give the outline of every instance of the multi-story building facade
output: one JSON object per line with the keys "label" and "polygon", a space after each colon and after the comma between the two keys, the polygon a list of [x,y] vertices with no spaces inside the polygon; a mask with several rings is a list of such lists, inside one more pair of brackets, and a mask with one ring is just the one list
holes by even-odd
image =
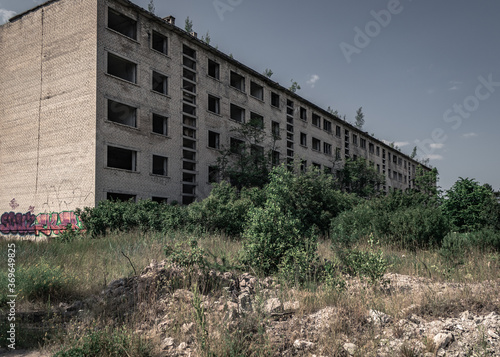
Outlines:
{"label": "multi-story building facade", "polygon": [[386,178],[385,190],[392,188],[404,189],[410,187],[418,162],[306,100],[177,27],[173,17],[162,19],[126,0],[52,0],[16,16],[0,28],[0,181],[0,211],[39,213],[71,211],[78,207],[91,206],[106,198],[152,199],[187,204],[207,196],[216,177],[215,163],[221,150],[239,144],[237,129],[244,122],[258,123],[268,138],[279,135],[273,154],[274,161],[288,163],[298,159],[304,165],[332,169],[336,160],[362,157]]}

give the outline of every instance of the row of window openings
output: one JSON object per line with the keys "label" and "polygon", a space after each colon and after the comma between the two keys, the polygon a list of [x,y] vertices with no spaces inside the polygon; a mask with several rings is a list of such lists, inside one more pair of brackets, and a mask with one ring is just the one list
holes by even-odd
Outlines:
{"label": "row of window openings", "polygon": [[[135,84],[137,83],[137,64],[118,56],[108,52],[107,72],[108,74],[119,78]],[[168,94],[168,78],[167,76],[153,70],[152,75],[152,85],[151,89],[155,92],[166,95]]]}

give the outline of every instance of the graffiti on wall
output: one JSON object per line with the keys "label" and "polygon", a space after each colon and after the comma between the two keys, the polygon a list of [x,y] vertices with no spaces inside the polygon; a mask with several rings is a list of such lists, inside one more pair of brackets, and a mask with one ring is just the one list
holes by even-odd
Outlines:
{"label": "graffiti on wall", "polygon": [[32,235],[39,236],[42,234],[46,236],[58,235],[67,229],[70,224],[72,229],[81,229],[82,225],[79,217],[73,211],[65,211],[57,213],[42,213],[35,215],[30,211],[26,213],[17,213],[10,211],[12,212],[5,212],[0,218],[0,234]]}

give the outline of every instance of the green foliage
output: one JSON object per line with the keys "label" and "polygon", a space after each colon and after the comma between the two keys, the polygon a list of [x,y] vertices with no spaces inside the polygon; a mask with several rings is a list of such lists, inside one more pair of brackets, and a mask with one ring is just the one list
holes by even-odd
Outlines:
{"label": "green foliage", "polygon": [[72,224],[67,224],[64,230],[61,231],[59,235],[55,237],[55,240],[66,243],[70,243],[74,241],[82,238],[83,234],[79,229],[73,229]]}
{"label": "green foliage", "polygon": [[481,186],[478,182],[473,179],[465,178],[460,178],[446,193],[446,197],[442,206],[444,214],[448,217],[455,230],[462,232],[474,231],[479,230],[485,227],[494,227],[498,226],[499,220],[499,205],[491,189],[485,186]]}
{"label": "green foliage", "polygon": [[134,336],[131,332],[124,328],[114,329],[106,327],[102,329],[93,328],[88,330],[82,337],[75,341],[74,345],[68,349],[57,352],[53,357],[104,357],[127,356],[148,357],[153,355],[153,349],[151,345],[139,337]]}
{"label": "green foliage", "polygon": [[414,187],[419,191],[429,196],[437,198],[439,193],[437,185],[438,175],[438,171],[435,167],[431,171],[425,170],[420,166],[417,166],[416,170],[416,174],[414,180]]}
{"label": "green foliage", "polygon": [[364,277],[368,277],[373,284],[374,284],[381,280],[386,272],[390,265],[384,256],[382,251],[379,246],[376,250],[379,243],[377,241],[375,244],[371,235],[368,241],[370,247],[368,251],[353,250],[349,249],[346,251],[340,251],[339,254],[342,263],[350,275]]}
{"label": "green foliage", "polygon": [[337,171],[338,184],[342,190],[366,198],[372,197],[378,194],[377,187],[384,184],[385,180],[384,176],[379,173],[362,158],[359,158],[355,160],[347,159],[342,168]]}
{"label": "green foliage", "polygon": [[154,14],[155,13],[155,9],[154,0],[150,0],[150,1],[148,5],[148,11]]}
{"label": "green foliage", "polygon": [[378,220],[381,218],[380,211],[375,210],[370,202],[366,202],[356,206],[351,210],[344,211],[331,221],[331,229],[330,233],[332,242],[348,246],[360,240],[361,238],[366,237],[375,231],[375,223],[382,223]]}
{"label": "green foliage", "polygon": [[193,239],[188,244],[185,242],[180,242],[173,244],[167,244],[164,249],[165,255],[170,262],[175,264],[181,267],[192,268],[197,267],[201,269],[206,269],[209,267],[209,263],[207,259],[206,254],[204,249],[198,246],[197,240]]}
{"label": "green foliage", "polygon": [[29,301],[60,301],[69,297],[74,287],[74,278],[66,273],[60,266],[52,266],[43,260],[33,265],[27,266],[21,266],[16,273],[16,286],[20,298]]}
{"label": "green foliage", "polygon": [[189,33],[193,32],[193,23],[190,19],[189,16],[188,16],[185,21],[185,31]]}
{"label": "green foliage", "polygon": [[[252,194],[241,196],[237,189],[226,182],[223,182],[218,184],[214,184],[209,197],[202,201],[190,205],[187,210],[191,222],[210,232],[223,232],[231,236],[239,236],[242,232],[247,219],[248,210],[253,206]],[[250,192],[246,189],[245,192]]]}
{"label": "green foliage", "polygon": [[355,125],[358,129],[362,129],[363,126],[365,122],[364,118],[364,114],[362,111],[362,107],[361,107],[357,110],[355,118]]}
{"label": "green foliage", "polygon": [[297,82],[292,79],[291,82],[292,83],[290,87],[289,88],[290,91],[294,93],[298,90],[302,89],[301,88],[301,87]]}
{"label": "green foliage", "polygon": [[263,76],[264,74],[267,78],[271,78],[272,74],[273,76],[273,71],[270,69],[265,69],[264,73],[263,71]]}
{"label": "green foliage", "polygon": [[283,257],[278,267],[278,273],[282,280],[292,283],[296,286],[301,286],[308,282],[315,281],[318,264],[318,259],[316,251],[318,246],[313,242],[313,246],[302,248],[293,248],[287,251]]}

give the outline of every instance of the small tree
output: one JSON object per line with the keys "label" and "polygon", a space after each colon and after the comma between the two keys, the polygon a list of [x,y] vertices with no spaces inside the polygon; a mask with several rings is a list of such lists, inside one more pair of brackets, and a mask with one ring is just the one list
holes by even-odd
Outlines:
{"label": "small tree", "polygon": [[293,79],[291,80],[292,84],[289,89],[291,92],[295,93],[296,91],[301,89],[300,85],[295,81],[293,81]]}
{"label": "small tree", "polygon": [[211,41],[210,34],[209,36],[209,32],[207,29],[207,32],[205,36],[203,37],[202,35],[202,41],[203,41],[209,45]]}
{"label": "small tree", "polygon": [[417,155],[417,148],[416,145],[413,149],[412,154],[411,152],[410,158],[415,159],[415,158]]}
{"label": "small tree", "polygon": [[362,107],[361,107],[357,110],[355,120],[355,125],[358,129],[362,129],[363,126],[365,122],[364,117],[364,115],[362,111]]}
{"label": "small tree", "polygon": [[188,16],[185,21],[185,31],[189,33],[193,32],[193,24],[189,17],[190,16]]}
{"label": "small tree", "polygon": [[150,0],[149,4],[148,5],[148,11],[154,14],[155,14],[155,9],[154,0]]}
{"label": "small tree", "polygon": [[269,78],[271,78],[272,74],[273,76],[273,71],[270,69],[265,69],[264,73],[263,71],[263,75],[264,75]]}
{"label": "small tree", "polygon": [[378,190],[378,186],[384,184],[385,180],[384,176],[379,173],[362,158],[359,158],[355,160],[347,159],[342,168],[337,171],[337,178],[339,186],[343,191],[356,194],[361,197],[371,197],[377,194]]}

